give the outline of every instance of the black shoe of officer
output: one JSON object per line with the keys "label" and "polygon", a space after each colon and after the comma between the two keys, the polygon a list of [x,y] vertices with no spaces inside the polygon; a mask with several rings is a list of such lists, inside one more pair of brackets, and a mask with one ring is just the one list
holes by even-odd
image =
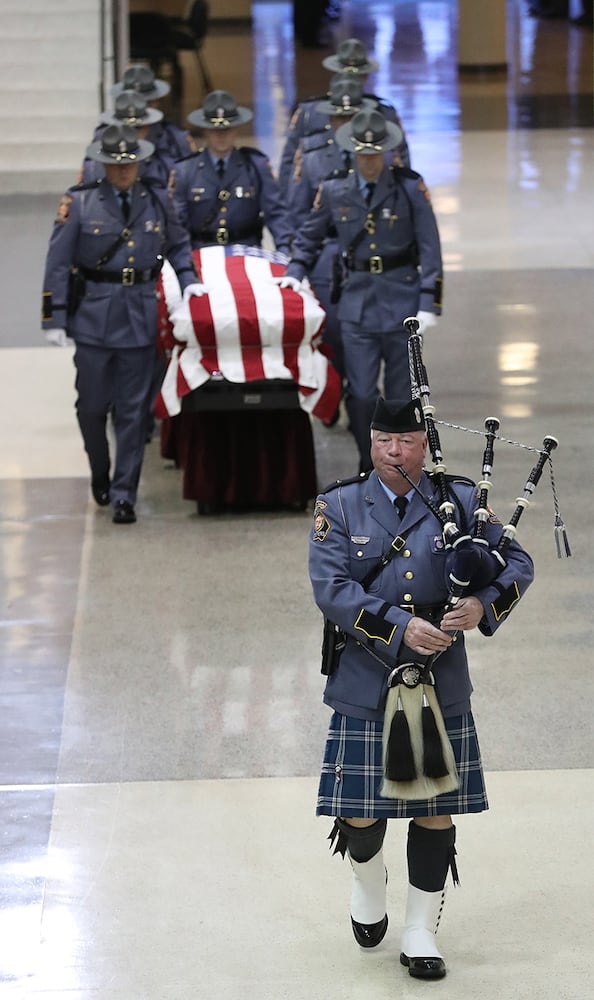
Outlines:
{"label": "black shoe of officer", "polygon": [[373,948],[380,944],[386,933],[388,925],[388,917],[387,914],[379,921],[372,924],[365,924],[355,921],[351,916],[351,922],[354,936],[358,944],[364,948]]}
{"label": "black shoe of officer", "polygon": [[109,493],[110,485],[109,478],[105,477],[98,479],[93,479],[91,483],[92,492],[94,499],[98,506],[104,507],[109,505]]}
{"label": "black shoe of officer", "polygon": [[123,500],[119,500],[114,505],[114,511],[112,520],[114,524],[128,524],[136,522],[136,514],[133,506],[129,501]]}

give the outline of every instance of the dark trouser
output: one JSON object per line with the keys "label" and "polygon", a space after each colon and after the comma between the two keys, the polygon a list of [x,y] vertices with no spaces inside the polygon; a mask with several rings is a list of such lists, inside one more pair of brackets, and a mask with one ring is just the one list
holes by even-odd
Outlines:
{"label": "dark trouser", "polygon": [[77,371],[76,386],[78,397],[76,403],[77,416],[93,480],[101,480],[110,476],[110,459],[106,428],[108,412],[112,411],[116,445],[115,467],[111,478],[110,499],[112,503],[123,499],[135,504],[144,451],[148,402],[152,379],[155,350],[154,346],[112,349],[77,343],[74,360]]}
{"label": "dark trouser", "polygon": [[380,332],[362,330],[358,324],[343,321],[341,325],[344,365],[347,381],[346,404],[351,430],[356,441],[360,458],[361,471],[371,468],[370,449],[370,424],[379,391],[378,387],[381,365],[384,361],[384,394],[387,399],[411,399],[410,373],[408,355],[408,339],[405,329]]}

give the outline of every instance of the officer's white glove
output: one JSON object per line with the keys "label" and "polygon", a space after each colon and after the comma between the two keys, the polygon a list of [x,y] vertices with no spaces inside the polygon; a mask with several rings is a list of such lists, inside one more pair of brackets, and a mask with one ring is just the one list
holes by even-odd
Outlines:
{"label": "officer's white glove", "polygon": [[273,279],[274,283],[278,284],[281,289],[285,288],[289,288],[296,292],[299,292],[304,290],[302,282],[294,277],[285,275],[281,277],[277,277]]}
{"label": "officer's white glove", "polygon": [[61,328],[53,328],[45,331],[45,338],[48,343],[60,347],[64,347],[71,346],[73,343],[72,339],[68,337],[65,330]]}
{"label": "officer's white glove", "polygon": [[183,292],[183,302],[185,305],[192,296],[201,296],[209,293],[205,285],[201,283],[193,283],[186,286]]}
{"label": "officer's white glove", "polygon": [[419,311],[416,316],[419,323],[419,333],[423,333],[437,324],[437,317],[434,313],[426,311]]}

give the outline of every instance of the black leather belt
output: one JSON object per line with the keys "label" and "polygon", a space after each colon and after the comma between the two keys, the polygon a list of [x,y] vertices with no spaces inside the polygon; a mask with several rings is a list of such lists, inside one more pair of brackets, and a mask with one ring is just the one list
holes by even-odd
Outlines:
{"label": "black leather belt", "polygon": [[262,228],[255,228],[234,229],[230,230],[225,227],[220,227],[212,231],[203,230],[199,231],[192,230],[191,237],[195,243],[225,245],[242,243],[246,239],[251,240],[260,241],[262,237]]}
{"label": "black leather belt", "polygon": [[82,267],[78,267],[78,272],[86,279],[94,282],[119,284],[125,286],[131,286],[154,281],[160,274],[162,262],[152,268],[141,270],[131,267],[116,271],[93,269]]}
{"label": "black leather belt", "polygon": [[441,620],[443,616],[445,608],[444,604],[436,605],[424,606],[412,604],[402,604],[398,606],[413,615],[421,618],[433,624],[438,624]]}
{"label": "black leather belt", "polygon": [[345,258],[344,261],[346,268],[351,271],[355,271],[375,273],[380,273],[414,263],[414,258],[409,254],[403,254],[392,256],[384,256],[376,255],[364,260],[360,259],[353,259]]}

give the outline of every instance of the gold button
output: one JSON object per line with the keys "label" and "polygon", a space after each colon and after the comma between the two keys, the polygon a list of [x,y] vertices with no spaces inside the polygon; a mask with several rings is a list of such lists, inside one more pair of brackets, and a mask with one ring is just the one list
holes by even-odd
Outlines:
{"label": "gold button", "polygon": [[409,580],[413,579],[414,575],[412,571],[408,571],[404,574],[406,579]]}
{"label": "gold button", "polygon": [[128,257],[128,262],[130,263],[134,263],[135,259],[133,255],[132,255]]}
{"label": "gold button", "polygon": [[377,247],[378,246],[374,243],[370,243],[370,248],[371,250],[375,250]]}
{"label": "gold button", "polygon": [[403,599],[405,603],[412,603],[413,599],[411,594],[410,593],[406,593],[403,595]]}
{"label": "gold button", "polygon": [[127,245],[129,246],[127,247],[134,247],[135,244],[133,240],[130,240]]}
{"label": "gold button", "polygon": [[411,554],[410,550],[406,549],[405,549],[402,554],[404,558],[408,558],[412,555]]}
{"label": "gold button", "polygon": [[220,208],[221,214],[225,214],[227,210],[228,209],[224,206]]}
{"label": "gold button", "polygon": [[93,230],[94,234],[98,234],[100,233],[100,229],[98,228],[96,228]]}
{"label": "gold button", "polygon": [[357,552],[357,556],[360,557],[362,557],[364,553],[363,552],[362,550],[358,550]]}

